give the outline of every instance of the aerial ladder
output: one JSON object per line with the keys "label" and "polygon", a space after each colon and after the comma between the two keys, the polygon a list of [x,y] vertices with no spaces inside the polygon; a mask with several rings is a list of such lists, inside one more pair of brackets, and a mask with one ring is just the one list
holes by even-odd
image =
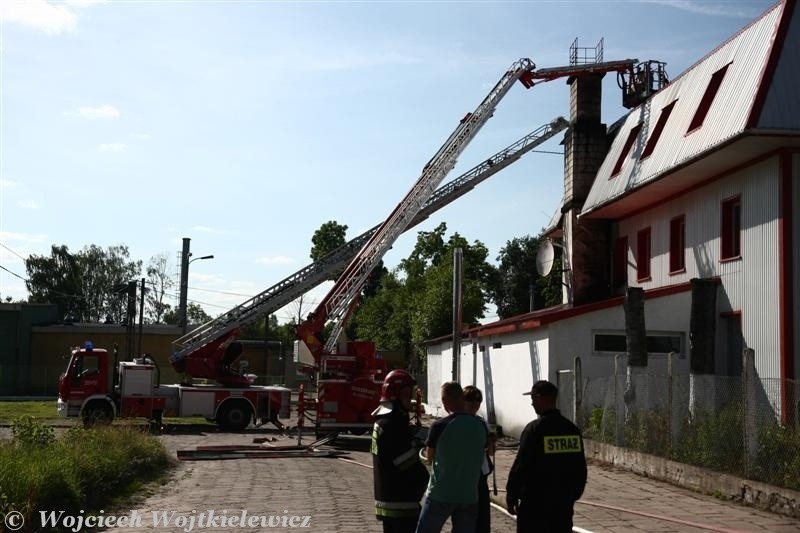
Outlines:
{"label": "aerial ladder", "polygon": [[[402,232],[424,220],[432,213],[451,202],[568,126],[564,119],[559,118],[524,137],[433,193],[428,194],[454,166],[456,157],[491,115],[495,106],[518,78],[527,89],[538,82],[593,73],[617,72],[630,79],[637,60],[592,63],[535,70],[533,63],[524,58],[513,65],[475,112],[464,117],[458,127],[424,168],[423,175],[409,194],[384,223],[371,229],[312,264],[307,266],[247,301],[174,341],[171,361],[176,370],[190,377],[207,378],[229,385],[247,385],[248,381],[231,367],[242,351],[235,341],[241,328],[281,308],[314,287],[346,270],[339,280],[347,279],[333,288],[317,311],[297,330],[307,346],[307,363],[318,367],[324,350],[332,354],[346,317],[354,305],[361,287],[374,266]],[[319,341],[325,324],[329,320],[335,324],[325,346]]]}
{"label": "aerial ladder", "polygon": [[[531,74],[536,66],[528,59],[523,58],[512,65],[473,112],[466,115],[445,142],[424,167],[421,175],[411,189],[353,258],[313,313],[296,330],[300,350],[309,353],[313,359],[318,373],[315,423],[317,431],[365,431],[372,423],[371,413],[378,402],[380,387],[386,369],[385,363],[376,353],[374,344],[370,341],[349,341],[343,352],[339,351],[338,341],[347,318],[354,308],[366,280],[382,258],[421,210],[444,178],[455,165],[458,157],[493,114],[498,104],[518,80],[528,89],[532,85]],[[331,328],[327,339],[321,338],[325,327],[330,322]]]}
{"label": "aerial ladder", "polygon": [[[474,112],[467,115],[425,167],[421,177],[404,200],[381,226],[371,234],[339,279],[347,279],[345,283],[336,285],[323,304],[321,313],[316,313],[319,334],[328,319],[340,319],[374,266],[431,197],[434,190],[455,164],[456,158],[490,117],[498,103],[518,79],[527,87],[531,86],[530,73],[536,66],[528,59],[521,59],[508,70]],[[317,284],[329,278],[332,270],[328,263],[317,262],[247,302],[175,341],[173,353],[170,360],[176,370],[190,377],[209,378],[228,385],[248,385],[246,377],[238,374],[231,366],[241,353],[241,346],[233,342],[238,334],[239,327],[264,315],[268,306],[282,307]],[[321,354],[321,346],[314,345],[315,354]]]}
{"label": "aerial ladder", "polygon": [[[230,361],[223,370],[222,363],[226,343],[237,339],[240,328],[273,313],[325,281],[337,278],[356,254],[379,228],[379,224],[333,250],[317,261],[301,269],[239,305],[193,330],[173,343],[172,363],[178,371],[194,377],[214,379],[233,383],[244,379],[232,370]],[[568,121],[562,117],[558,117],[550,122],[539,127],[436,190],[406,229],[416,226],[435,212],[471,191],[479,184],[516,161],[568,127]],[[313,366],[313,359],[307,359],[306,363]]]}

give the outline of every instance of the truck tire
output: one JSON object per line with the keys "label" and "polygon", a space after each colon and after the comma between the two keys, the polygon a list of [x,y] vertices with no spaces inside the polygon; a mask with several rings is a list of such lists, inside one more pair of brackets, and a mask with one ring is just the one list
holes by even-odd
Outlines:
{"label": "truck tire", "polygon": [[82,416],[83,424],[85,428],[102,425],[108,425],[113,421],[114,415],[111,407],[106,401],[92,401],[83,409]]}
{"label": "truck tire", "polygon": [[216,418],[217,425],[222,429],[228,431],[240,431],[246,428],[251,422],[253,415],[251,407],[245,401],[228,401],[219,408]]}

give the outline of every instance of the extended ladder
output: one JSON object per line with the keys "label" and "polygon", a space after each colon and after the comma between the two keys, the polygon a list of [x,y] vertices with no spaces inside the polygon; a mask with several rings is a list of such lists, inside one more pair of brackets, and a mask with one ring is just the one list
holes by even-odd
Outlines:
{"label": "extended ladder", "polygon": [[[381,225],[377,225],[329,253],[317,261],[303,268],[257,295],[178,339],[173,344],[172,362],[183,359],[202,346],[224,335],[237,328],[248,324],[278,310],[311,289],[327,280],[337,277]],[[537,147],[568,127],[568,122],[561,116],[538,128],[438,189],[423,206],[406,229],[413,227],[426,219],[432,214],[470,191],[477,185],[521,158],[525,154]]]}
{"label": "extended ladder", "polygon": [[315,336],[322,331],[326,322],[331,320],[333,327],[324,348],[325,353],[332,353],[344,325],[344,321],[369,274],[430,197],[439,184],[455,165],[457,158],[493,114],[496,107],[518,79],[528,87],[533,86],[530,76],[535,66],[529,59],[523,58],[513,64],[474,111],[463,118],[457,127],[423,169],[422,174],[412,188],[349,264],[308,321],[298,328],[299,339],[307,344],[315,358],[321,351]]}

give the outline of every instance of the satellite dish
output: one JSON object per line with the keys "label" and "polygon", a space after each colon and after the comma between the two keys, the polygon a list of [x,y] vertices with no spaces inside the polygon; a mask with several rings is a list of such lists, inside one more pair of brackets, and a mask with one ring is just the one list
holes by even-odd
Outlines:
{"label": "satellite dish", "polygon": [[550,240],[546,239],[542,243],[539,248],[536,255],[536,267],[537,271],[540,276],[547,276],[551,271],[553,264],[555,255],[553,246]]}

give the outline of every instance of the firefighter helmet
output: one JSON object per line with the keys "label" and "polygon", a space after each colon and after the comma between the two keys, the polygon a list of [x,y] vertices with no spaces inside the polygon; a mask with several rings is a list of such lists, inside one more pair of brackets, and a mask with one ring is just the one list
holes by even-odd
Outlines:
{"label": "firefighter helmet", "polygon": [[401,390],[406,387],[412,387],[416,385],[416,381],[406,370],[397,369],[391,371],[385,378],[383,383],[380,401],[383,402],[396,400]]}

